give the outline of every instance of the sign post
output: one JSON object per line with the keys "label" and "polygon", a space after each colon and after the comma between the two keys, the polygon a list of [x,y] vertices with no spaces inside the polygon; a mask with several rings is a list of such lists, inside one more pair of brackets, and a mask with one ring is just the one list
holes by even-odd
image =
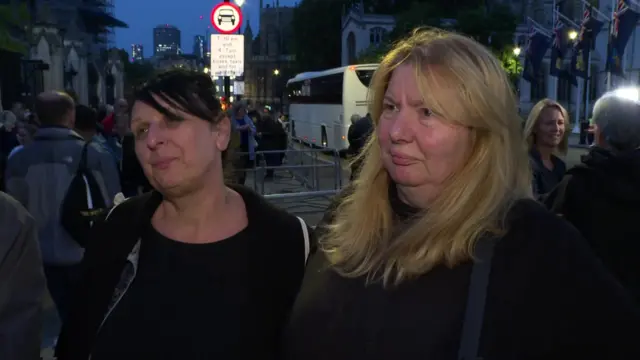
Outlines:
{"label": "sign post", "polygon": [[237,32],[242,26],[242,13],[240,7],[228,0],[224,0],[213,8],[210,19],[213,26],[220,34],[212,34],[210,39],[211,53],[211,74],[214,76],[224,76],[224,93],[225,99],[230,99],[231,95],[231,77],[241,76],[244,71],[244,35],[230,35]]}

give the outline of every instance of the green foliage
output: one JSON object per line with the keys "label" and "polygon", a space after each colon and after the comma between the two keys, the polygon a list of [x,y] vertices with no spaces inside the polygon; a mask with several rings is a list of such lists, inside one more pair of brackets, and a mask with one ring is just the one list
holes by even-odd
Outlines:
{"label": "green foliage", "polygon": [[498,57],[501,62],[503,67],[510,79],[512,83],[517,84],[518,81],[523,70],[523,67],[521,63],[518,56],[514,54],[513,48],[515,47],[507,47],[501,51],[498,55]]}
{"label": "green foliage", "polygon": [[15,33],[24,32],[29,24],[30,16],[26,3],[16,5],[0,5],[0,49],[1,49],[13,52],[26,53],[27,51],[27,39],[21,40],[14,37]]}
{"label": "green foliage", "polygon": [[379,63],[387,52],[390,50],[390,45],[388,42],[379,46],[372,45],[368,48],[358,55],[357,64],[364,64]]}

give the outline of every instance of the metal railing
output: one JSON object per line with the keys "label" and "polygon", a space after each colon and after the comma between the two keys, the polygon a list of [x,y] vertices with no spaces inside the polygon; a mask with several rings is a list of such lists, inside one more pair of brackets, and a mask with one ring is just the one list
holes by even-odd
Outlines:
{"label": "metal railing", "polygon": [[[329,204],[332,197],[340,191],[343,185],[344,175],[339,152],[330,152],[325,149],[312,149],[291,142],[286,150],[262,151],[257,151],[250,167],[243,169],[235,168],[234,173],[240,175],[242,171],[247,175],[244,184],[263,196],[275,205],[295,214],[310,214],[323,213]],[[247,156],[247,153],[235,153],[239,156]]]}

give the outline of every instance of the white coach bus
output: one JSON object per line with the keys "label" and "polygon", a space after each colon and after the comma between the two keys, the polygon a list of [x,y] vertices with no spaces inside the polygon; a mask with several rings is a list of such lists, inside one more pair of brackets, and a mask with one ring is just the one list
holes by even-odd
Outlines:
{"label": "white coach bus", "polygon": [[355,114],[364,116],[368,113],[367,104],[368,87],[373,74],[379,64],[364,64],[347,66],[323,71],[298,74],[287,82],[287,90],[289,105],[289,118],[291,126],[292,137],[312,146],[316,146],[339,151],[347,149],[349,145],[347,135],[351,116]]}

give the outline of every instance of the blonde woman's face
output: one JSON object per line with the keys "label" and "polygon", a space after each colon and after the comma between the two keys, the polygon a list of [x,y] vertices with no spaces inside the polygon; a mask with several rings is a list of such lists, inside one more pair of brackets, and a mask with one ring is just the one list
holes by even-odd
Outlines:
{"label": "blonde woman's face", "polygon": [[[394,70],[386,93],[377,131],[384,166],[396,184],[400,187],[425,188],[437,188],[454,172],[461,167],[467,155],[470,145],[470,132],[466,127],[454,125],[435,114],[423,103],[416,80],[415,71],[411,64],[404,64]],[[438,89],[429,89],[430,92]]]}
{"label": "blonde woman's face", "polygon": [[562,112],[554,108],[546,108],[541,112],[535,131],[536,139],[536,143],[541,146],[552,147],[556,147],[562,142],[565,132],[565,120],[562,114]]}

